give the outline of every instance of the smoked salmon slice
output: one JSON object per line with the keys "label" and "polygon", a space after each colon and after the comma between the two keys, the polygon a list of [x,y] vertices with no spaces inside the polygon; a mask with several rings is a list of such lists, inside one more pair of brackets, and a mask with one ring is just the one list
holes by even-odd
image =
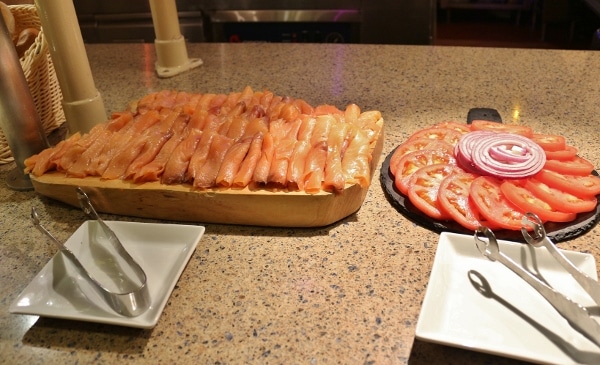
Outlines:
{"label": "smoked salmon slice", "polygon": [[195,150],[191,156],[189,165],[186,174],[186,181],[193,181],[196,175],[199,175],[208,157],[210,150],[212,139],[216,134],[213,130],[205,130],[199,142],[199,146]]}
{"label": "smoked salmon slice", "polygon": [[162,184],[174,184],[186,182],[186,173],[191,158],[203,133],[202,131],[196,129],[192,129],[184,140],[175,147],[165,167],[161,180]]}
{"label": "smoked salmon slice", "polygon": [[172,130],[172,137],[168,140],[164,144],[153,160],[142,167],[136,172],[133,178],[134,181],[139,183],[144,182],[159,181],[161,178],[166,165],[172,154],[175,149],[186,136],[184,133],[185,128],[190,117],[180,115]]}
{"label": "smoked salmon slice", "polygon": [[266,184],[268,181],[268,176],[275,149],[274,141],[272,134],[268,133],[264,136],[262,144],[261,153],[254,170],[253,177],[254,182]]}
{"label": "smoked salmon slice", "polygon": [[257,163],[261,156],[264,136],[263,132],[257,132],[252,139],[248,150],[232,182],[232,186],[238,188],[244,188],[251,182]]}
{"label": "smoked salmon slice", "polygon": [[233,183],[235,177],[239,171],[241,165],[247,154],[250,148],[252,138],[247,138],[232,145],[226,153],[220,166],[215,181],[215,185],[221,187],[230,187]]}
{"label": "smoked salmon slice", "polygon": [[81,133],[75,133],[69,138],[59,142],[55,147],[46,149],[40,152],[39,154],[31,156],[24,161],[25,167],[25,172],[27,173],[31,172],[35,176],[41,176],[45,172],[55,169],[64,152],[72,145],[78,141],[81,137]]}
{"label": "smoked salmon slice", "polygon": [[205,162],[200,170],[194,177],[193,186],[197,188],[207,188],[214,187],[218,173],[227,152],[235,141],[230,138],[223,135],[216,134],[212,139],[211,142],[208,155]]}

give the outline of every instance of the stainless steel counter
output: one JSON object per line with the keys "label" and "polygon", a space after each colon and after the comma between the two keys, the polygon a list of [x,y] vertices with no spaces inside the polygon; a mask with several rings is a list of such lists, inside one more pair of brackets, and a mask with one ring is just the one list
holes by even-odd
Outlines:
{"label": "stainless steel counter", "polygon": [[[406,220],[388,203],[376,178],[360,211],[331,226],[309,229],[267,228],[206,224],[206,232],[176,286],[155,329],[144,330],[7,313],[9,305],[56,252],[32,227],[28,219],[31,206],[37,207],[44,223],[63,241],[85,220],[82,211],[28,192],[17,192],[0,185],[0,348],[0,363],[59,364],[207,364],[270,363],[327,364],[412,364],[451,363],[464,364],[511,364],[515,361],[415,340],[415,331],[439,236]],[[386,137],[382,159],[414,131],[444,120],[464,120],[471,107],[495,107],[508,123],[523,123],[542,133],[560,133],[597,167],[600,163],[600,133],[598,129],[600,86],[600,57],[594,52],[572,51],[376,45],[188,44],[189,57],[201,57],[204,65],[171,79],[158,79],[154,71],[155,54],[152,44],[87,45],[88,54],[97,86],[109,111],[122,110],[128,102],[155,90],[174,89],[201,92],[227,92],[243,89],[246,85],[304,99],[313,104],[327,103],[343,107],[352,101],[364,109],[380,109],[386,122]],[[590,253],[600,260],[600,228],[596,227],[583,237],[559,244],[560,248]],[[103,215],[106,220],[148,221],[134,218]],[[11,165],[0,166],[0,180],[4,181]]]}

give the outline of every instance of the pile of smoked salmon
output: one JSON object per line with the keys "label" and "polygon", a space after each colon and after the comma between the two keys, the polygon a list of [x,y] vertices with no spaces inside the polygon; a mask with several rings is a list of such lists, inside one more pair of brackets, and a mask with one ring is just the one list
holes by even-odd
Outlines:
{"label": "pile of smoked salmon", "polygon": [[326,191],[339,192],[348,184],[359,184],[366,188],[370,185],[372,151],[384,124],[379,110],[362,112],[356,104],[349,104],[344,111],[330,105],[312,106],[302,99],[278,96],[269,91],[256,92],[247,86],[243,91],[226,94],[205,94],[170,91],[152,93],[131,104],[125,111],[113,113],[110,120],[95,126],[90,132],[82,135],[77,133],[25,161],[26,172],[38,177],[49,171],[64,172],[65,176],[75,178],[94,176],[109,180],[120,179],[140,183],[158,181],[164,184],[191,184],[195,189],[224,188],[243,188],[250,185],[304,191],[310,194]]}

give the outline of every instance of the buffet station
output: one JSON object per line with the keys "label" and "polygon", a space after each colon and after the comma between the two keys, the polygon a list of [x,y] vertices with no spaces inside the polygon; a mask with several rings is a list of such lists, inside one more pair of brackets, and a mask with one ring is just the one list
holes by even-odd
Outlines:
{"label": "buffet station", "polygon": [[[598,104],[600,59],[593,51],[539,50],[418,45],[287,43],[186,43],[178,29],[175,2],[152,1],[155,43],[84,43],[78,29],[68,25],[76,13],[69,1],[38,1],[33,9],[42,17],[26,27],[39,27],[32,49],[19,55],[11,36],[23,30],[1,23],[3,61],[0,85],[0,122],[4,154],[0,166],[0,287],[4,295],[0,305],[0,361],[10,363],[47,364],[245,363],[494,364],[600,364],[599,215],[600,178],[594,167],[600,163]],[[46,106],[40,106],[25,60],[44,53],[46,84],[57,85]],[[8,7],[17,24],[26,17],[23,7]],[[66,30],[52,25],[59,14]]]}

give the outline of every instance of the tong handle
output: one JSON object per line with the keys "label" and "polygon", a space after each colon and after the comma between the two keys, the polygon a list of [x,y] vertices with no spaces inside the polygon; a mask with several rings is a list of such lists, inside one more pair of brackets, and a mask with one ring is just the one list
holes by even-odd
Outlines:
{"label": "tong handle", "polygon": [[[600,305],[600,284],[595,280],[583,272],[568,259],[564,255],[547,236],[543,223],[538,216],[532,213],[526,213],[523,219],[523,227],[521,231],[527,243],[535,247],[544,246],[553,257],[579,284],[590,296],[594,300],[597,305]],[[532,233],[528,232],[525,228],[526,225],[532,228]]]}
{"label": "tong handle", "polygon": [[116,235],[112,230],[101,218],[93,206],[89,198],[85,192],[79,187],[77,187],[76,190],[78,200],[81,208],[86,215],[91,219],[96,221],[101,226],[104,233],[111,242],[112,245],[119,251],[121,255],[125,256],[130,257],[127,251],[123,248]]}
{"label": "tong handle", "polygon": [[30,217],[33,224],[39,231],[50,239],[55,245],[55,246],[61,250],[66,249],[66,247],[40,223],[39,217],[37,211],[34,206],[33,208],[32,206]]}
{"label": "tong handle", "polygon": [[600,305],[600,284],[595,280],[583,272],[578,268],[569,260],[563,255],[561,251],[556,248],[550,241],[549,244],[545,245],[547,249],[550,253],[573,277],[579,284],[590,296],[594,300],[596,304]]}
{"label": "tong handle", "polygon": [[100,218],[93,206],[89,198],[85,192],[79,187],[77,187],[76,190],[78,200],[81,208],[86,215],[92,219],[96,220],[100,220]]}
{"label": "tong handle", "polygon": [[499,251],[494,258],[518,275],[541,294],[569,323],[574,328],[595,344],[600,346],[600,324],[591,317],[587,309],[544,283],[516,263],[510,258]]}
{"label": "tong handle", "polygon": [[82,264],[78,259],[73,252],[62,243],[53,235],[40,223],[38,215],[36,209],[32,206],[31,215],[31,219],[34,226],[43,234],[51,240],[65,257],[74,265],[81,275],[90,279],[94,282],[97,282],[94,278],[89,275],[87,271]]}

